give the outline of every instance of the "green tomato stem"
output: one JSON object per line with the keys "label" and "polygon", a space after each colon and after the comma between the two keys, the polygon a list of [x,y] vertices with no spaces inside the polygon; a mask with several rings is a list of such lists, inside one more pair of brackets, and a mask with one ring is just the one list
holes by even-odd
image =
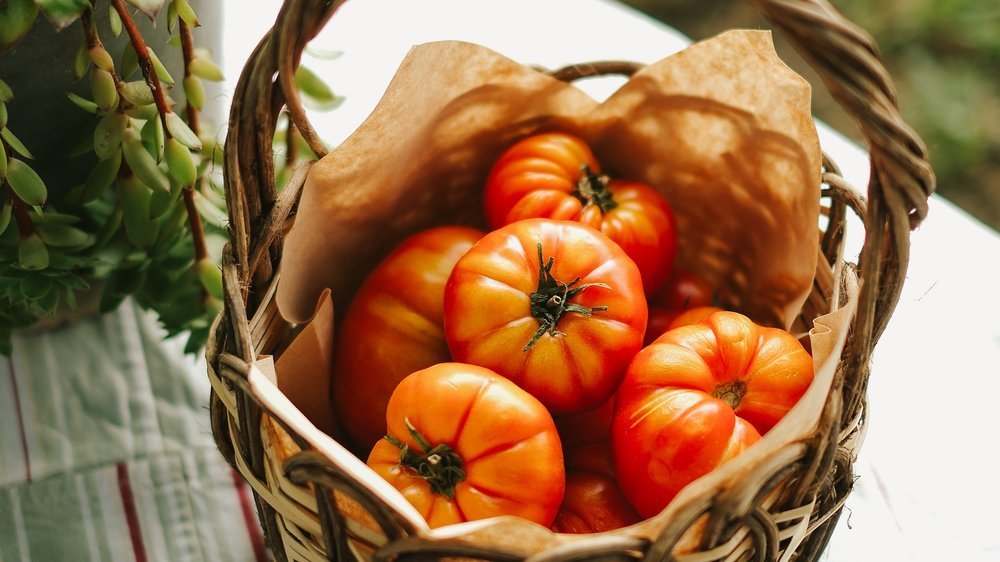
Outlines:
{"label": "green tomato stem", "polygon": [[525,352],[529,351],[546,332],[553,336],[565,335],[557,329],[560,319],[567,313],[577,313],[589,318],[594,312],[607,310],[607,306],[599,306],[591,308],[587,308],[570,301],[583,291],[594,286],[610,289],[609,285],[602,283],[592,283],[576,286],[580,280],[579,276],[568,284],[554,278],[551,272],[554,262],[554,258],[550,257],[547,262],[544,260],[542,246],[539,242],[537,246],[539,265],[539,276],[537,289],[530,297],[530,310],[532,315],[539,323],[539,327],[533,336],[521,350]]}
{"label": "green tomato stem", "polygon": [[715,388],[712,394],[713,397],[721,400],[734,409],[738,407],[747,392],[747,386],[745,382],[741,380],[735,380],[720,384]]}
{"label": "green tomato stem", "polygon": [[404,421],[411,436],[417,443],[422,452],[416,451],[400,440],[390,435],[386,435],[385,439],[395,446],[400,449],[400,465],[412,471],[418,476],[428,482],[433,493],[445,496],[450,499],[454,498],[456,485],[466,479],[466,473],[464,469],[464,462],[460,455],[446,444],[431,445],[407,418]]}
{"label": "green tomato stem", "polygon": [[576,188],[572,193],[584,206],[592,204],[597,205],[603,214],[617,207],[618,203],[614,200],[611,192],[609,188],[610,180],[609,176],[596,174],[592,172],[586,163],[581,166],[581,177],[577,184]]}

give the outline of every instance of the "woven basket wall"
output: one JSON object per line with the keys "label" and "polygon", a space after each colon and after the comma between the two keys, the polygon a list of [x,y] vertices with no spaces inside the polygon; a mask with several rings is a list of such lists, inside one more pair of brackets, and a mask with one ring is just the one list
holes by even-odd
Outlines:
{"label": "woven basket wall", "polygon": [[[282,243],[309,167],[300,167],[279,195],[275,187],[272,146],[278,114],[286,109],[297,128],[320,156],[325,151],[296,96],[293,76],[304,47],[320,31],[342,1],[286,0],[274,28],[263,38],[246,65],[235,92],[226,147],[225,175],[232,238],[224,253],[225,309],[214,326],[208,348],[212,427],[220,451],[252,486],[268,545],[278,560],[331,560],[462,557],[493,560],[643,559],[648,560],[816,560],[825,548],[854,481],[852,468],[864,430],[869,359],[898,299],[907,266],[910,231],[923,219],[935,181],[921,141],[899,116],[891,80],[879,59],[874,41],[821,0],[750,0],[789,39],[822,77],[827,88],[857,122],[867,141],[871,157],[871,174],[866,197],[859,196],[840,176],[834,163],[825,158],[821,189],[825,225],[813,290],[799,317],[805,326],[837,305],[842,285],[861,285],[848,340],[816,426],[773,451],[767,462],[757,464],[668,517],[640,523],[640,530],[568,537],[536,535],[505,547],[497,535],[520,532],[518,523],[469,527],[461,532],[428,532],[400,511],[356,466],[317,452],[293,430],[285,413],[274,413],[253,383],[254,362],[277,351],[295,330],[279,317],[273,296]],[[865,242],[857,266],[840,261],[848,211],[860,216],[866,228]],[[582,72],[630,74],[637,67],[624,63],[573,67],[552,73],[561,80],[578,79]]]}

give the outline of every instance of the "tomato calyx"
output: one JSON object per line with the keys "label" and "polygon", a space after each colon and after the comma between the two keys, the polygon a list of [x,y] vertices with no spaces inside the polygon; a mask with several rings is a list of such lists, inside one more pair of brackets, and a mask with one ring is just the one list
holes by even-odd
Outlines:
{"label": "tomato calyx", "polygon": [[608,310],[607,306],[600,306],[588,308],[570,301],[580,293],[590,287],[596,286],[611,289],[606,283],[591,283],[575,286],[580,280],[579,276],[568,284],[554,278],[551,272],[554,262],[554,258],[550,257],[547,262],[544,260],[542,246],[539,242],[537,246],[539,265],[539,276],[537,289],[530,297],[531,314],[539,323],[539,327],[532,337],[521,350],[525,352],[529,351],[538,340],[547,332],[552,336],[565,335],[557,330],[558,323],[564,314],[571,312],[590,317],[595,312]]}
{"label": "tomato calyx", "polygon": [[442,443],[432,446],[407,418],[404,421],[410,434],[424,452],[420,453],[410,448],[407,444],[390,435],[386,435],[385,439],[400,449],[400,455],[399,464],[413,471],[418,476],[428,482],[433,493],[443,495],[449,499],[454,498],[456,485],[466,479],[466,473],[464,469],[464,462],[460,455],[447,445]]}
{"label": "tomato calyx", "polygon": [[619,205],[614,199],[609,188],[610,178],[608,175],[598,174],[593,173],[588,164],[582,164],[580,169],[582,177],[578,180],[576,188],[572,193],[585,206],[591,204],[597,205],[600,209],[602,213],[606,213]]}
{"label": "tomato calyx", "polygon": [[746,394],[747,390],[747,386],[745,382],[740,380],[735,380],[717,385],[712,394],[713,397],[721,400],[734,409],[738,407],[743,398]]}

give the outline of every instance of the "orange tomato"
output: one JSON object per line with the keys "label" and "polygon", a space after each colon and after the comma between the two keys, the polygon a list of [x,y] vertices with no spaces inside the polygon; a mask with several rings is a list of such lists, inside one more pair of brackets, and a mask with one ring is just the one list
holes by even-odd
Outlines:
{"label": "orange tomato", "polygon": [[368,459],[368,465],[400,491],[433,527],[503,515],[514,515],[547,526],[551,525],[564,495],[565,475],[561,445],[552,417],[540,402],[508,380],[482,367],[457,363],[442,363],[411,374],[400,383],[390,399],[386,415],[388,435],[376,444]]}
{"label": "orange tomato", "polygon": [[741,314],[724,311],[712,314],[699,323],[670,330],[635,356],[618,391],[611,434],[615,465],[623,491],[641,515],[649,518],[662,510],[684,486],[738,455],[768,431],[791,409],[813,381],[812,358],[792,335],[780,329],[759,326]]}
{"label": "orange tomato", "polygon": [[676,221],[671,207],[664,197],[648,186],[638,182],[611,178],[600,174],[600,166],[584,140],[566,133],[553,132],[533,135],[514,144],[496,162],[488,178],[484,198],[487,216],[492,227],[497,228],[523,219],[538,218],[578,221],[601,231],[619,245],[639,268],[646,293],[651,294],[660,287],[671,271],[676,255]]}
{"label": "orange tomato", "polygon": [[700,306],[681,312],[668,324],[667,331],[680,327],[699,323],[716,312],[724,310],[716,306]]}
{"label": "orange tomato", "polygon": [[392,392],[401,379],[413,372],[451,359],[443,333],[444,286],[456,262],[484,233],[470,228],[448,226],[429,229],[411,236],[394,249],[367,277],[349,307],[338,336],[331,388],[333,401],[338,417],[347,433],[362,451],[367,451],[385,435],[385,410]]}
{"label": "orange tomato", "polygon": [[484,366],[508,378],[541,400],[555,414],[575,413],[599,407],[612,396],[629,361],[640,348],[646,323],[647,307],[638,270],[622,249],[600,232],[579,223],[541,219],[519,221],[487,234],[456,263],[445,290],[445,335],[454,360]]}

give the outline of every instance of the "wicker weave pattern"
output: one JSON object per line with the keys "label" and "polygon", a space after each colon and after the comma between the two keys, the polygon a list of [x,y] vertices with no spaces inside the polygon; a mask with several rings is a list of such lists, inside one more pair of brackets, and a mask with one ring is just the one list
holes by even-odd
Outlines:
{"label": "wicker weave pattern", "polygon": [[[866,200],[849,188],[830,159],[824,159],[822,194],[828,222],[819,245],[822,255],[812,292],[800,316],[805,323],[829,310],[831,300],[857,275],[863,282],[851,333],[817,429],[804,439],[789,444],[733,487],[709,496],[656,528],[655,540],[611,532],[564,543],[532,556],[530,560],[622,559],[711,561],[720,560],[815,560],[825,547],[853,483],[852,465],[863,436],[870,355],[898,300],[908,260],[909,233],[925,215],[934,180],[922,142],[900,117],[891,80],[879,59],[874,41],[821,0],[749,0],[792,41],[823,78],[830,92],[858,122],[871,151],[872,171]],[[269,545],[279,559],[310,560],[392,559],[411,555],[431,559],[454,556],[494,560],[523,559],[520,553],[476,546],[474,541],[431,539],[419,535],[413,524],[355,478],[316,452],[278,416],[263,424],[266,413],[252,387],[252,364],[290,335],[291,328],[280,320],[273,297],[282,238],[308,172],[308,164],[299,168],[279,196],[274,185],[272,144],[278,113],[286,107],[295,125],[318,154],[326,153],[294,93],[293,76],[305,45],[315,36],[343,1],[286,0],[275,25],[255,49],[237,85],[227,138],[225,171],[232,240],[224,253],[225,310],[215,325],[208,350],[213,430],[220,451],[252,485]],[[858,268],[842,263],[841,254],[848,209],[862,217],[867,233]],[[630,74],[638,68],[630,63],[604,62],[553,71],[562,81],[606,73]],[[275,452],[275,441],[283,437],[305,450],[282,464]],[[273,427],[283,427],[288,435],[276,436]]]}

